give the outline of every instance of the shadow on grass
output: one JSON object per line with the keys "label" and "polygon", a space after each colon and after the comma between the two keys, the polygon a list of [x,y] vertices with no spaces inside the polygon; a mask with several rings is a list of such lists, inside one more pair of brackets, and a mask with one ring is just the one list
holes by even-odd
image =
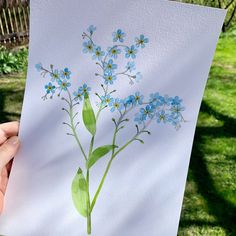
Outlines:
{"label": "shadow on grass", "polygon": [[216,224],[195,220],[191,221],[183,219],[180,222],[180,227],[182,228],[192,226],[219,226],[225,229],[228,235],[236,235],[235,221],[236,217],[236,206],[224,199],[215,187],[214,182],[207,168],[207,166],[204,160],[204,149],[201,148],[201,144],[204,144],[203,136],[204,137],[208,136],[209,139],[212,139],[222,137],[235,137],[236,133],[236,120],[225,115],[221,114],[212,109],[204,100],[201,105],[201,111],[215,116],[219,120],[224,121],[224,127],[197,127],[195,135],[193,147],[190,164],[190,168],[192,173],[192,177],[196,184],[198,188],[198,192],[203,196],[207,203],[208,207],[209,214],[214,215],[217,220]]}
{"label": "shadow on grass", "polygon": [[13,119],[18,120],[19,120],[20,116],[20,113],[18,112],[9,112],[8,109],[13,110],[15,111],[16,109],[15,104],[19,104],[18,105],[22,104],[24,91],[23,90],[17,91],[16,91],[9,89],[0,89],[0,123],[12,121]]}

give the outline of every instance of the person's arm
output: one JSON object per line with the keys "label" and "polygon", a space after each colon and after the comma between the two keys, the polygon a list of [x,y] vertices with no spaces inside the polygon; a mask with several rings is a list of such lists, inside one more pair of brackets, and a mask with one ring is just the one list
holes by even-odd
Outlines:
{"label": "person's arm", "polygon": [[4,197],[7,185],[13,157],[15,156],[19,148],[20,144],[19,137],[18,139],[19,123],[17,122],[8,122],[10,123],[6,123],[0,124],[0,213],[2,212],[3,208]]}

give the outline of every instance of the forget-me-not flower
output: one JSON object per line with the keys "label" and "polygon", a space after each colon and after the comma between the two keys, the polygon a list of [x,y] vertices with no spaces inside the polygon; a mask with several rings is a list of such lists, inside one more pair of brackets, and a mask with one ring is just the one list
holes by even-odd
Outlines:
{"label": "forget-me-not flower", "polygon": [[139,47],[144,48],[146,43],[150,42],[149,41],[149,40],[150,39],[146,38],[145,37],[142,33],[142,36],[141,34],[139,38],[137,37],[135,38],[136,46],[138,47],[141,46]]}
{"label": "forget-me-not flower", "polygon": [[113,32],[112,36],[113,34],[113,42],[115,42],[119,41],[120,42],[124,42],[124,37],[127,35],[120,29],[119,29],[115,32]]}
{"label": "forget-me-not flower", "polygon": [[91,88],[87,86],[88,85],[84,83],[79,89],[82,93],[84,95],[85,94],[89,94],[89,93],[91,90]]}
{"label": "forget-me-not flower", "polygon": [[94,51],[93,59],[96,59],[101,60],[105,53],[106,52],[102,51],[100,46],[96,47],[96,49]]}
{"label": "forget-me-not flower", "polygon": [[130,107],[128,106],[133,105],[135,104],[135,96],[134,95],[130,95],[125,99],[125,103],[124,101],[126,107]]}
{"label": "forget-me-not flower", "polygon": [[42,69],[42,63],[37,63],[35,66],[36,69],[39,73]]}
{"label": "forget-me-not flower", "polygon": [[126,47],[125,49],[126,53],[125,56],[126,58],[130,58],[131,56],[132,59],[136,58],[136,55],[138,51],[136,47],[133,45],[130,47]]}
{"label": "forget-me-not flower", "polygon": [[106,84],[113,84],[114,80],[116,80],[116,75],[113,75],[112,72],[109,72],[104,75],[105,83]]}
{"label": "forget-me-not flower", "polygon": [[160,122],[166,123],[168,120],[169,122],[168,118],[168,114],[164,111],[166,110],[161,110],[157,112],[157,123],[162,123]]}
{"label": "forget-me-not flower", "polygon": [[58,80],[58,83],[61,89],[62,90],[66,91],[68,87],[72,86],[71,85],[71,83],[70,83],[66,80]]}
{"label": "forget-me-not flower", "polygon": [[115,99],[110,103],[111,109],[110,108],[111,112],[115,112],[113,111],[117,110],[121,111],[124,107],[124,103],[122,99],[117,98]]}
{"label": "forget-me-not flower", "polygon": [[60,74],[61,78],[66,79],[70,79],[71,71],[70,72],[68,68],[63,69],[65,70],[61,70]]}
{"label": "forget-me-not flower", "polygon": [[121,49],[120,49],[116,46],[112,47],[110,47],[107,49],[108,53],[109,56],[115,59],[117,59],[119,53],[120,54],[121,53]]}
{"label": "forget-me-not flower", "polygon": [[174,96],[176,97],[172,98],[171,103],[171,105],[178,105],[182,102],[182,98],[181,100],[178,96]]}
{"label": "forget-me-not flower", "polygon": [[91,35],[96,31],[96,27],[92,25],[90,25],[87,30],[90,34]]}
{"label": "forget-me-not flower", "polygon": [[114,99],[113,96],[112,98],[110,94],[109,94],[105,96],[103,96],[101,97],[102,103],[105,105],[111,105],[113,103]]}
{"label": "forget-me-not flower", "polygon": [[50,93],[54,94],[56,89],[55,85],[53,85],[50,81],[46,86],[45,84],[46,93],[49,94]]}
{"label": "forget-me-not flower", "polygon": [[80,102],[83,98],[83,92],[80,87],[78,90],[73,93],[73,94],[75,97],[76,102],[78,100],[80,100]]}
{"label": "forget-me-not flower", "polygon": [[143,101],[144,97],[141,93],[140,95],[140,92],[136,92],[134,95],[135,101],[136,104],[141,105]]}
{"label": "forget-me-not flower", "polygon": [[84,48],[83,51],[85,53],[89,53],[87,52],[91,53],[94,52],[94,46],[92,42],[90,41],[86,42],[83,43]]}
{"label": "forget-me-not flower", "polygon": [[179,104],[177,105],[175,105],[171,106],[170,111],[173,113],[171,114],[175,119],[178,118],[181,114],[181,112],[185,110],[185,108]]}
{"label": "forget-me-not flower", "polygon": [[114,64],[112,59],[108,59],[110,60],[106,63],[105,64],[105,70],[108,72],[113,72],[116,68],[117,70],[117,64]]}
{"label": "forget-me-not flower", "polygon": [[131,72],[136,69],[135,64],[135,62],[128,62],[126,66],[126,69]]}
{"label": "forget-me-not flower", "polygon": [[56,69],[51,73],[50,72],[51,80],[52,82],[61,78],[60,77],[59,71],[60,70]]}
{"label": "forget-me-not flower", "polygon": [[145,119],[143,114],[139,112],[140,113],[136,113],[135,116],[134,121],[138,123],[139,124],[143,123],[146,119],[146,117]]}
{"label": "forget-me-not flower", "polygon": [[154,111],[153,106],[149,105],[145,105],[147,106],[145,108],[141,108],[140,111],[140,112],[143,116],[144,120],[146,120],[147,116],[149,118],[153,118],[154,114]]}
{"label": "forget-me-not flower", "polygon": [[134,78],[135,78],[135,80],[137,83],[141,81],[142,77],[142,74],[139,72],[137,72]]}

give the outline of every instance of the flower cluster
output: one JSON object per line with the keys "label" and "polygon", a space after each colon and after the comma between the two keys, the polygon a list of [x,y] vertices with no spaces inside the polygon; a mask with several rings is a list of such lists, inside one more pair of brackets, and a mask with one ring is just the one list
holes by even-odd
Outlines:
{"label": "flower cluster", "polygon": [[48,74],[49,74],[50,78],[51,81],[47,83],[44,87],[46,91],[46,93],[43,97],[43,99],[46,99],[49,94],[51,99],[57,90],[58,91],[58,95],[59,97],[62,91],[67,91],[67,90],[71,85],[70,81],[71,77],[71,72],[68,68],[64,68],[63,70],[56,69],[55,70],[53,65],[50,66],[50,70],[47,69],[43,67],[44,66],[40,63],[37,63],[35,66],[36,70],[41,73],[44,77]]}
{"label": "flower cluster", "polygon": [[[134,61],[136,57],[139,50],[144,48],[149,41],[143,34],[138,37],[135,37],[134,44],[128,45],[123,44],[125,40],[126,34],[120,29],[119,29],[112,33],[113,41],[115,43],[120,43],[114,45],[107,48],[107,50],[102,50],[101,46],[96,45],[93,40],[93,36],[96,29],[92,24],[82,35],[84,40],[87,40],[83,42],[83,52],[92,54],[92,59],[97,61],[96,64],[101,68],[102,72],[94,74],[103,78],[105,84],[112,85],[116,81],[118,76],[124,76],[128,78],[131,84],[135,82],[139,82],[141,80],[142,76],[140,72],[132,73],[136,70]],[[128,61],[126,65],[122,70],[118,71],[118,65],[114,62],[123,51],[125,59],[130,59],[133,61]]]}
{"label": "flower cluster", "polygon": [[127,112],[127,111],[138,107],[139,111],[135,115],[134,120],[137,124],[141,124],[146,125],[147,122],[154,120],[158,123],[168,123],[172,125],[177,129],[180,128],[180,123],[184,121],[184,119],[181,112],[185,109],[182,104],[182,100],[178,96],[172,97],[159,95],[159,93],[154,93],[149,95],[149,100],[144,102],[144,96],[139,92],[134,93],[136,94],[129,95],[126,99],[114,98],[109,95],[111,94],[101,97],[102,103],[103,104],[109,107],[111,112],[118,111],[122,114],[122,112]]}
{"label": "flower cluster", "polygon": [[[50,70],[47,69],[43,67],[41,63],[39,63],[35,65],[36,70],[41,73],[44,77],[48,74],[50,75],[50,79],[51,81],[47,84],[45,86],[46,94],[41,98],[46,99],[49,94],[51,99],[57,90],[59,91],[58,95],[59,97],[62,91],[67,91],[71,84],[69,81],[71,78],[71,71],[67,68],[66,68],[62,70],[56,69],[55,70],[53,65],[50,66]],[[76,101],[82,101],[82,98],[83,100],[85,94],[89,94],[91,90],[91,88],[87,86],[88,85],[84,83],[83,85],[78,88],[78,90],[73,92],[74,97],[73,100]]]}

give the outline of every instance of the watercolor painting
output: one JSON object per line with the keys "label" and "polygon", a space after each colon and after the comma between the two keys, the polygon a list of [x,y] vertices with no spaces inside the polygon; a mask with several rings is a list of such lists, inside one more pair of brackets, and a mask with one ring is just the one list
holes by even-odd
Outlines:
{"label": "watercolor painting", "polygon": [[[59,69],[53,65],[45,66],[41,63],[37,63],[35,67],[42,77],[49,80],[45,86],[45,93],[42,97],[43,100],[52,99],[56,97],[61,99],[63,104],[62,109],[68,116],[68,120],[62,123],[68,127],[68,131],[67,135],[73,138],[77,142],[80,155],[84,160],[84,166],[77,167],[77,173],[72,181],[71,190],[72,199],[75,207],[80,215],[86,218],[87,222],[87,234],[90,235],[92,230],[92,214],[96,203],[114,159],[133,142],[138,142],[145,145],[145,135],[151,135],[151,131],[148,126],[153,122],[158,126],[163,124],[172,126],[177,132],[185,120],[182,114],[185,110],[182,99],[176,95],[172,96],[162,95],[155,91],[149,95],[145,95],[138,91],[123,98],[115,96],[117,91],[114,86],[117,80],[121,79],[131,86],[143,79],[141,72],[136,71],[135,58],[145,50],[145,46],[150,43],[148,37],[142,34],[134,38],[134,42],[130,45],[125,43],[127,34],[120,29],[115,30],[112,34],[112,45],[105,50],[95,42],[93,37],[97,29],[94,25],[89,25],[87,31],[82,33],[83,45],[82,53],[91,55],[92,61],[97,64],[98,69],[95,73],[94,76],[101,81],[102,94],[97,92],[95,88],[84,83],[76,91],[72,90],[72,79],[73,75],[69,68]],[[110,143],[106,143],[102,146],[94,148],[96,145],[96,139],[97,123],[102,112],[112,112],[114,116],[111,121],[114,123],[114,128]],[[94,197],[90,195],[90,182],[93,181],[90,177],[90,173],[93,169],[92,168],[100,159],[108,155],[110,156]],[[89,151],[84,149],[77,129],[79,125],[84,125],[91,136]],[[134,126],[134,131],[133,136],[126,140],[121,144],[117,142],[117,136],[120,135],[120,130],[124,130],[128,126]],[[94,104],[91,103],[90,96],[94,89],[98,101]],[[127,61],[125,68],[120,68],[117,58]],[[78,114],[82,114],[82,121],[78,119]],[[71,138],[67,140],[71,143]]]}

